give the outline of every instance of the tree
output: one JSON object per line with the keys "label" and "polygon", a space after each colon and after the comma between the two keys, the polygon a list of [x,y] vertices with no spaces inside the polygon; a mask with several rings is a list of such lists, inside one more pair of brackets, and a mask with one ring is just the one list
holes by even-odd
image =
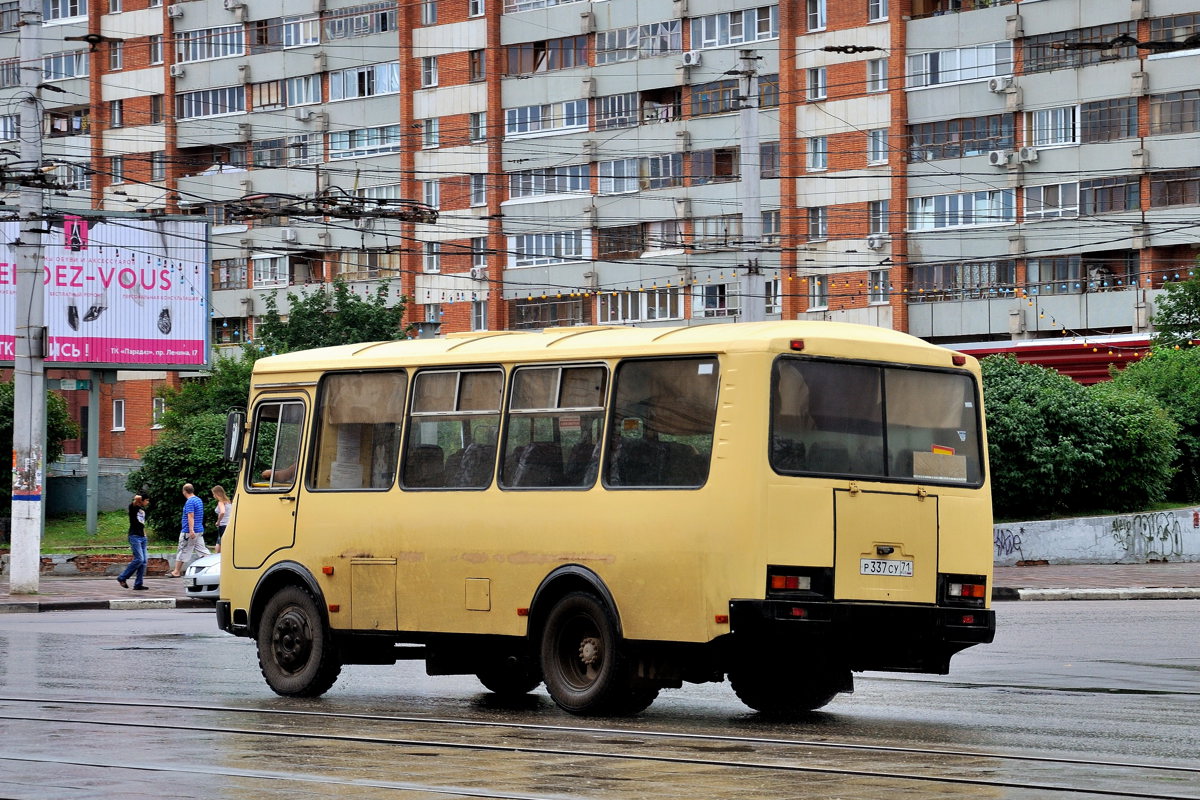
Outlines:
{"label": "tree", "polygon": [[1166,283],[1163,291],[1154,302],[1154,312],[1150,318],[1155,330],[1153,340],[1155,345],[1163,347],[1184,346],[1195,340],[1200,339],[1200,269],[1192,269],[1185,280]]}
{"label": "tree", "polygon": [[1135,388],[1154,398],[1179,425],[1177,468],[1169,498],[1183,502],[1200,502],[1200,348],[1155,345],[1150,355],[1118,372],[1114,371],[1113,382],[1117,386]]}
{"label": "tree", "polygon": [[128,476],[125,486],[130,492],[144,494],[152,500],[147,512],[147,526],[161,538],[174,541],[180,531],[180,517],[183,501],[181,490],[184,483],[192,483],[198,495],[205,501],[206,519],[214,516],[215,504],[209,492],[214,485],[223,485],[229,492],[236,484],[236,466],[223,458],[225,414],[208,412],[180,419],[174,428],[165,429],[157,442],[142,452],[142,465]]}
{"label": "tree", "polygon": [[178,429],[184,420],[206,413],[217,413],[224,414],[231,408],[245,406],[248,397],[250,378],[257,351],[249,347],[232,355],[219,355],[214,361],[210,373],[205,377],[186,380],[178,390],[167,387],[159,392],[165,401],[165,409],[160,423],[167,429]]}
{"label": "tree", "polygon": [[278,312],[276,294],[269,294],[265,299],[266,312],[255,329],[255,345],[264,354],[275,354],[324,346],[399,339],[407,334],[402,324],[407,298],[392,306],[387,305],[389,290],[386,282],[381,283],[371,292],[361,296],[353,292],[344,280],[337,278],[330,284],[321,284],[300,293],[288,292],[286,296],[290,307],[286,321]]}
{"label": "tree", "polygon": [[1104,411],[1102,433],[1106,446],[1101,469],[1088,477],[1080,500],[1087,504],[1085,510],[1107,510],[1126,512],[1142,510],[1168,497],[1177,470],[1179,425],[1153,397],[1135,388],[1107,381],[1088,387],[1087,391]]}
{"label": "tree", "polygon": [[[79,437],[79,427],[70,417],[66,402],[60,395],[52,391],[46,393],[46,450],[44,454],[44,462],[48,464],[58,460],[62,453],[62,444],[65,440]],[[14,399],[14,386],[12,382],[0,383],[0,452],[11,453],[13,448]],[[11,505],[11,494],[12,474],[11,470],[3,470],[3,476],[0,480],[0,516],[7,516]]]}

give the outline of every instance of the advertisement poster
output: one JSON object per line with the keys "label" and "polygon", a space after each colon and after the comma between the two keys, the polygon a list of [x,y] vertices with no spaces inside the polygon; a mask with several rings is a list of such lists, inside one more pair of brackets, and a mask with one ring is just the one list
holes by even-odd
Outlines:
{"label": "advertisement poster", "polygon": [[[44,260],[43,281],[45,293],[44,323],[48,330],[47,363],[125,368],[204,367],[209,361],[209,281],[207,221],[107,217],[101,222],[67,214],[43,235]],[[15,352],[17,275],[16,250],[9,244],[19,236],[18,222],[0,223],[4,244],[0,248],[0,362],[12,362]]]}

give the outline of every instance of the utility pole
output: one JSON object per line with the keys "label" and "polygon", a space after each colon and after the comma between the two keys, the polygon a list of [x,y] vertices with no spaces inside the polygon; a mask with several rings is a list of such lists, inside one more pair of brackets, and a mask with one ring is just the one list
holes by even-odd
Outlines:
{"label": "utility pole", "polygon": [[15,244],[17,255],[17,290],[15,342],[10,593],[29,594],[38,592],[44,513],[46,413],[44,366],[47,341],[44,319],[43,255],[42,234],[45,227],[43,190],[38,180],[42,157],[40,85],[42,81],[42,0],[19,0],[19,66],[21,75],[20,160],[35,179],[22,181],[19,192],[19,238]]}
{"label": "utility pole", "polygon": [[741,215],[743,250],[746,262],[739,279],[740,303],[740,320],[748,322],[765,321],[765,281],[759,262],[762,240],[761,173],[759,129],[759,98],[757,64],[758,58],[754,50],[744,49],[739,51],[739,88],[742,98],[739,120],[741,131],[739,164],[742,208]]}

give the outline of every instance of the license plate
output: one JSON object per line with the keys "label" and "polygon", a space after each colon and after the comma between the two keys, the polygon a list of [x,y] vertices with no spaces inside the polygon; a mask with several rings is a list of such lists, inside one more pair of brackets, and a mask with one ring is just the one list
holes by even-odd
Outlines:
{"label": "license plate", "polygon": [[912,577],[914,561],[910,560],[872,559],[862,558],[860,562],[860,574],[865,575],[897,576]]}

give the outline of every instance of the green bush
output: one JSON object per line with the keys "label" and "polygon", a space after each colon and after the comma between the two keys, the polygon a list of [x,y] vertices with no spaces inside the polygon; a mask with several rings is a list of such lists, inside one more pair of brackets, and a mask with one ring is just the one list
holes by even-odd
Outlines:
{"label": "green bush", "polygon": [[1149,356],[1114,374],[1113,382],[1116,387],[1135,388],[1154,398],[1179,426],[1177,442],[1178,454],[1175,464],[1177,470],[1169,494],[1171,500],[1188,503],[1200,501],[1200,349],[1189,347],[1174,348],[1156,346]]}
{"label": "green bush", "polygon": [[1096,422],[1103,427],[1101,432],[1107,445],[1102,470],[1090,476],[1082,490],[1080,501],[1088,503],[1089,511],[1108,510],[1123,512],[1143,510],[1167,498],[1176,470],[1178,425],[1158,402],[1148,395],[1130,387],[1105,382],[1088,387],[1088,392],[1103,410],[1105,415]]}
{"label": "green bush", "polygon": [[183,499],[181,488],[186,483],[192,483],[198,496],[204,501],[206,537],[210,542],[215,538],[215,503],[211,495],[211,487],[220,483],[232,497],[237,478],[235,466],[223,458],[225,415],[210,412],[198,414],[180,421],[177,427],[164,430],[157,443],[143,452],[142,466],[129,475],[125,486],[130,492],[147,494],[151,500],[147,513],[147,524],[160,539],[173,541],[179,536]]}

